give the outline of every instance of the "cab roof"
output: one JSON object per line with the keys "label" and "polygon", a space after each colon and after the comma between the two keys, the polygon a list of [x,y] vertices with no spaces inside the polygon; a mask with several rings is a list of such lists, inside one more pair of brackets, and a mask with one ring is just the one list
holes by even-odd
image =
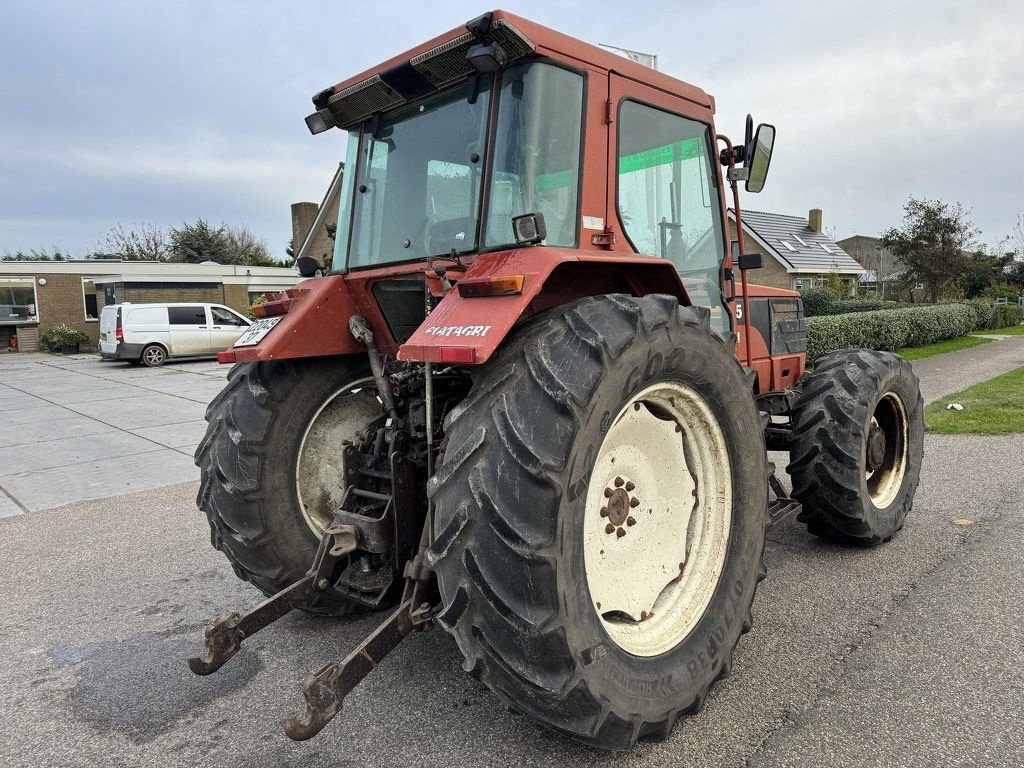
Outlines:
{"label": "cab roof", "polygon": [[[478,41],[465,25],[449,31],[320,92],[312,98],[317,109],[329,108],[334,116],[336,124],[343,128],[352,127],[377,112],[384,112],[469,77],[475,72],[465,57],[465,52]],[[499,43],[511,59],[525,57],[550,57],[579,68],[585,68],[605,74],[612,72],[680,97],[714,111],[714,99],[702,89],[575,38],[502,10],[495,10],[480,17],[489,37]]]}

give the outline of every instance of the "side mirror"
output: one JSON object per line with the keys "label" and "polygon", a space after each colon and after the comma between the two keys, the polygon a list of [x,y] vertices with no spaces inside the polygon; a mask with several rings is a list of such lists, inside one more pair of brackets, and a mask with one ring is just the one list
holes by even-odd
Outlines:
{"label": "side mirror", "polygon": [[307,278],[316,276],[318,272],[323,270],[323,265],[316,259],[310,256],[301,256],[296,261],[295,266],[301,276]]}
{"label": "side mirror", "polygon": [[768,124],[760,124],[757,129],[752,142],[747,144],[747,154],[745,164],[748,170],[748,177],[745,184],[746,191],[753,193],[761,192],[764,186],[770,164],[775,136],[775,127]]}
{"label": "side mirror", "polygon": [[739,255],[738,264],[739,269],[744,271],[763,268],[763,255],[759,252],[753,252],[751,253]]}

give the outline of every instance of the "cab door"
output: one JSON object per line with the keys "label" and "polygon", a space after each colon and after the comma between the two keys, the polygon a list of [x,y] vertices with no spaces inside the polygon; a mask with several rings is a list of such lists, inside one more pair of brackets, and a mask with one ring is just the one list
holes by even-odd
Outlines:
{"label": "cab door", "polygon": [[731,327],[730,313],[723,303],[721,284],[727,252],[725,216],[712,115],[710,107],[612,73],[609,78],[609,104],[612,127],[609,144],[609,197],[607,218],[629,249],[641,255],[671,260],[679,273],[692,303],[711,308],[713,326],[727,332]]}

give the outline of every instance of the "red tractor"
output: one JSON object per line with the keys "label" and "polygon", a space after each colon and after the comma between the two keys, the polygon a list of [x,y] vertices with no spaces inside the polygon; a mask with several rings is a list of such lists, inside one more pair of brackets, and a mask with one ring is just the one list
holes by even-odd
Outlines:
{"label": "red tractor", "polygon": [[[332,615],[387,608],[389,618],[344,660],[316,671],[303,682],[307,712],[284,720],[290,738],[309,739],[338,712],[346,695],[408,632],[438,624],[454,636],[468,670],[512,708],[595,747],[626,750],[640,738],[667,737],[679,715],[698,711],[712,682],[729,673],[734,645],[749,628],[768,526],[795,511],[814,534],[860,545],[887,541],[902,527],[917,487],[923,440],[922,400],[910,365],[894,354],[849,349],[824,358],[805,376],[805,327],[798,293],[746,284],[761,256],[744,254],[737,183],[760,192],[768,170],[776,129],[748,121],[742,145],[715,132],[713,99],[701,89],[503,11],[493,11],[317,94],[307,124],[314,134],[338,127],[349,135],[332,264],[299,263],[306,281],[258,308],[259,319],[220,360],[233,364],[225,390],[208,407],[208,433],[195,454],[203,475],[197,504],[209,517],[213,545],[268,599],[248,614],[225,614],[206,632],[207,657],[189,661],[194,672],[208,675],[230,658],[243,640],[292,609]],[[775,475],[766,451],[789,451],[792,499]],[[729,241],[726,184],[730,187],[739,243]]]}

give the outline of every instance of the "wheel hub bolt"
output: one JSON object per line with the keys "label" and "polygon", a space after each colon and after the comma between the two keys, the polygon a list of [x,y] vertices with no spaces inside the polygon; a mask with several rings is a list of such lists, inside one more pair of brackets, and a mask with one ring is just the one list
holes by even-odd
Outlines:
{"label": "wheel hub bolt", "polygon": [[615,532],[618,539],[626,534],[624,526],[632,526],[636,524],[636,519],[629,514],[630,510],[639,507],[640,503],[639,499],[631,496],[630,492],[634,490],[636,486],[633,482],[628,482],[621,477],[616,477],[611,485],[604,489],[604,496],[608,501],[607,505],[600,508],[600,516],[608,520],[604,530],[609,535]]}

